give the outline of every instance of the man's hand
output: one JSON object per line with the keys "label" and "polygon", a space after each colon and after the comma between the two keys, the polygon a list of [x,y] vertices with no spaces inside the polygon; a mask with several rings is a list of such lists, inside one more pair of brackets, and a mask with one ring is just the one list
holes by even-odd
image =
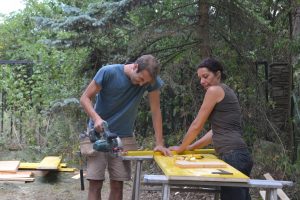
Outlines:
{"label": "man's hand", "polygon": [[94,129],[99,133],[103,132],[103,124],[104,120],[103,120],[101,118],[97,119],[94,123]]}
{"label": "man's hand", "polygon": [[164,156],[172,156],[172,155],[171,151],[167,148],[164,147],[160,145],[157,145],[154,149],[154,151],[161,151],[159,152],[163,153]]}

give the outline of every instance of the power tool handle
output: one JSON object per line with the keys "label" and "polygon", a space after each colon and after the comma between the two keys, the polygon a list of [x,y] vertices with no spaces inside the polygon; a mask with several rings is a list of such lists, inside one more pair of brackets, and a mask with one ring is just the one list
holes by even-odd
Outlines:
{"label": "power tool handle", "polygon": [[108,128],[108,123],[105,121],[103,121],[102,125],[105,136],[106,134],[107,139],[113,139],[117,137],[118,136],[114,133],[111,133],[109,129]]}

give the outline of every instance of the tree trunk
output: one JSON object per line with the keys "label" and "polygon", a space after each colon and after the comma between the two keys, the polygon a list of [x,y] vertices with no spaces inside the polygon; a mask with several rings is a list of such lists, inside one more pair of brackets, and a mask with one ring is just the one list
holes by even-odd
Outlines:
{"label": "tree trunk", "polygon": [[[298,0],[292,0],[291,3],[292,12],[290,18],[291,24],[290,28],[291,38],[292,41],[298,41],[296,40],[300,39],[300,1]],[[290,136],[293,145],[291,145],[292,147],[291,152],[292,150],[292,160],[295,161],[297,160],[297,153],[298,145],[295,138],[300,137],[300,135],[296,135],[297,133],[291,129],[291,138]],[[291,65],[294,69],[297,64],[298,64],[300,59],[300,55],[299,52],[294,53],[294,51],[291,55]],[[293,108],[291,108],[292,114],[292,118],[296,117],[294,116],[293,115]],[[293,77],[291,77],[291,80],[293,80]],[[293,124],[291,124],[291,127],[293,127]]]}
{"label": "tree trunk", "polygon": [[200,40],[199,50],[201,59],[212,56],[211,55],[211,51],[209,35],[209,13],[208,15],[209,10],[209,6],[206,0],[200,0],[198,1],[199,11],[199,42]]}

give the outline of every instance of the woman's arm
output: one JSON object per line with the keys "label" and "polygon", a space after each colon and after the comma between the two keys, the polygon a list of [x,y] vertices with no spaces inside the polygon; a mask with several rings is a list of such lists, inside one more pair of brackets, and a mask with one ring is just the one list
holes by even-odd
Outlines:
{"label": "woman's arm", "polygon": [[202,148],[212,143],[212,136],[213,134],[211,129],[210,131],[208,131],[205,135],[195,142],[187,147],[187,150],[191,150],[198,149]]}
{"label": "woman's arm", "polygon": [[200,108],[198,112],[197,116],[192,123],[184,137],[182,144],[179,147],[173,148],[172,147],[169,149],[177,151],[178,153],[182,152],[187,149],[188,145],[192,143],[202,129],[206,121],[213,110],[216,104],[221,101],[224,97],[224,90],[219,86],[212,86],[208,88],[204,98],[203,103]]}

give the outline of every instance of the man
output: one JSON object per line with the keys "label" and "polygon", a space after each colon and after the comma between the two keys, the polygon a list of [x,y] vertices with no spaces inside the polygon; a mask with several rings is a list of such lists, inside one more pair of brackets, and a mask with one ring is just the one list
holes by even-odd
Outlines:
{"label": "man", "polygon": [[[133,127],[137,115],[138,107],[145,92],[147,91],[152,115],[152,120],[155,133],[156,144],[155,151],[160,151],[165,155],[171,155],[170,151],[164,147],[162,132],[162,119],[160,107],[160,94],[159,90],[163,84],[162,80],[158,76],[160,69],[159,62],[151,55],[143,55],[136,60],[133,64],[117,64],[105,66],[100,69],[81,97],[80,102],[86,112],[90,117],[89,128],[95,128],[99,133],[102,129],[102,125],[103,121],[107,121],[110,131],[117,134],[121,139],[125,150],[136,150],[136,142],[133,133]],[[114,158],[108,153],[100,152],[96,152],[95,156],[87,156],[87,178],[89,182],[88,200],[97,200],[101,199],[101,190],[104,179],[105,169],[107,166],[110,178],[110,190],[109,200],[122,200],[123,181],[129,181],[131,176],[130,161],[124,161],[120,158]],[[93,109],[92,100],[95,96],[97,98]]]}

